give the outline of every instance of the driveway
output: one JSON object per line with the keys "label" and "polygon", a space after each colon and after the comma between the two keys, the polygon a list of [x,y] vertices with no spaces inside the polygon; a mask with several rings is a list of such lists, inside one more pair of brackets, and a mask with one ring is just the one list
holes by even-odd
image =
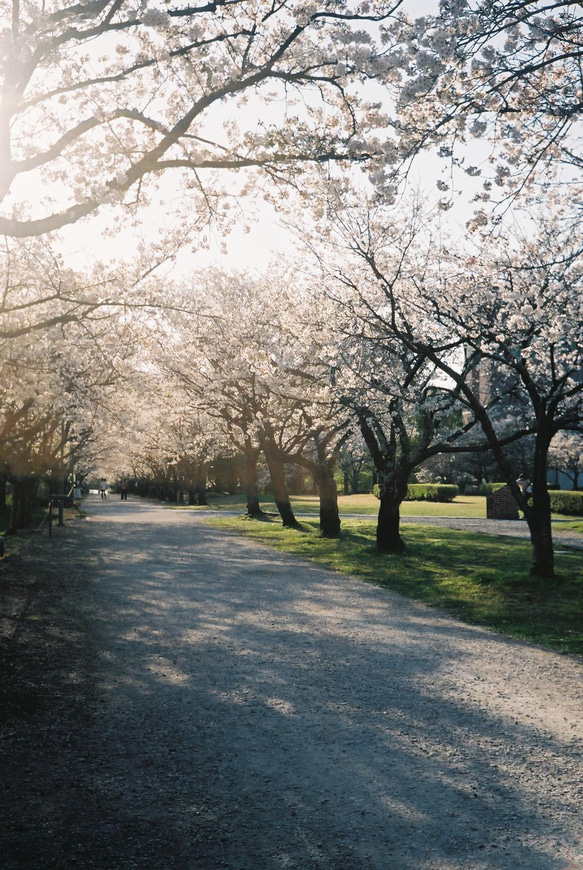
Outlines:
{"label": "driveway", "polygon": [[43,828],[34,831],[41,853],[11,851],[6,870],[61,868],[189,870],[571,870],[583,867],[583,663],[471,627],[382,589],[338,575],[205,525],[204,517],[143,502],[89,497],[85,504],[89,519],[68,529],[86,578],[74,597],[85,665],[70,669],[69,680],[76,680],[83,713],[58,724],[60,740],[54,741],[48,782],[61,781],[61,791],[44,795]]}

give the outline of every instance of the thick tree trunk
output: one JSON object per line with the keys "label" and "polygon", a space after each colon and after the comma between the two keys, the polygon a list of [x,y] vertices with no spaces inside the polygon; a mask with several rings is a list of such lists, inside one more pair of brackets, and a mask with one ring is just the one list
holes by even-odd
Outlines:
{"label": "thick tree trunk", "polygon": [[400,501],[392,488],[386,488],[380,492],[380,505],[377,523],[376,540],[378,551],[386,553],[402,553],[405,549],[405,544],[400,534]]}
{"label": "thick tree trunk", "polygon": [[514,478],[514,470],[503,450],[499,442],[493,426],[487,414],[480,405],[476,404],[473,409],[491,446],[492,451],[504,479],[510,488],[513,495],[523,513],[528,524],[532,548],[532,560],[530,572],[533,577],[554,578],[554,559],[552,538],[550,500],[547,484],[548,452],[553,433],[549,420],[542,413],[538,420],[533,459],[532,502],[524,494]]}
{"label": "thick tree trunk", "polygon": [[319,466],[314,476],[318,491],[320,503],[319,515],[320,519],[320,530],[323,537],[330,538],[339,538],[341,522],[339,515],[337,488],[333,472],[327,463]]}
{"label": "thick tree trunk", "polygon": [[544,513],[539,516],[537,511],[533,511],[532,517],[529,523],[529,528],[533,551],[531,570],[531,575],[542,578],[554,578],[554,551],[550,515],[546,516]]}
{"label": "thick tree trunk", "polygon": [[528,505],[524,511],[529,528],[532,546],[532,554],[531,575],[543,578],[554,578],[554,552],[552,536],[551,515],[551,504],[546,480],[547,464],[547,452],[543,438],[537,439],[535,450],[532,489],[532,503]]}
{"label": "thick tree trunk", "polygon": [[266,433],[262,439],[263,450],[270,474],[274,499],[282,521],[283,526],[298,529],[300,526],[295,517],[292,508],[286,482],[284,464],[275,445]]}
{"label": "thick tree trunk", "polygon": [[265,512],[261,509],[258,490],[253,490],[247,489],[247,496],[246,509],[247,515],[256,517],[259,516],[265,516]]}
{"label": "thick tree trunk", "polygon": [[300,525],[296,519],[288,496],[282,498],[275,495],[274,492],[274,499],[284,527],[299,529]]}
{"label": "thick tree trunk", "polygon": [[257,465],[258,457],[260,452],[258,447],[254,447],[250,440],[246,438],[245,447],[244,484],[247,500],[247,514],[252,517],[265,516],[265,512],[260,508],[259,493],[259,485]]}

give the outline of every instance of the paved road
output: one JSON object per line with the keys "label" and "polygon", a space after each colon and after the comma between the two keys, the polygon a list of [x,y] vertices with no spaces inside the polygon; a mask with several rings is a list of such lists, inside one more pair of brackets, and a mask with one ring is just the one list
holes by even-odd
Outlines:
{"label": "paved road", "polygon": [[583,663],[497,637],[375,587],[344,578],[204,525],[204,518],[142,502],[87,499],[89,518],[76,532],[90,580],[82,605],[91,616],[93,712],[77,770],[86,785],[87,806],[68,809],[80,845],[68,867],[161,870],[444,870],[572,870],[583,867],[583,740]]}

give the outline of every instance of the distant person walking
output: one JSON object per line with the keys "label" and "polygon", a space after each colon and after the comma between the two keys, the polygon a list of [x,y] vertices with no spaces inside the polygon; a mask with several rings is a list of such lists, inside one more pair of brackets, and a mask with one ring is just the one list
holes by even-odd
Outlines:
{"label": "distant person walking", "polygon": [[99,486],[100,493],[102,499],[106,499],[107,495],[107,485],[106,478],[101,478]]}
{"label": "distant person walking", "polygon": [[121,500],[127,500],[128,490],[128,483],[127,479],[123,478],[120,484]]}

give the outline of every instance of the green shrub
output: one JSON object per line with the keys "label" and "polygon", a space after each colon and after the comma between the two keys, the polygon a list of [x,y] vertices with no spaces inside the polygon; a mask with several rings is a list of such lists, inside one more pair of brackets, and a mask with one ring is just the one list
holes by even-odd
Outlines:
{"label": "green shrub", "polygon": [[551,510],[552,512],[566,515],[583,516],[583,492],[573,491],[559,491],[550,491]]}
{"label": "green shrub", "polygon": [[[409,484],[407,490],[406,501],[423,501],[443,503],[451,502],[459,493],[459,489],[457,485],[440,484]],[[377,483],[373,488],[373,494],[380,499],[380,491]]]}
{"label": "green shrub", "polygon": [[424,501],[444,503],[451,502],[459,493],[458,485],[442,484],[409,484],[407,490],[406,500],[411,501]]}

